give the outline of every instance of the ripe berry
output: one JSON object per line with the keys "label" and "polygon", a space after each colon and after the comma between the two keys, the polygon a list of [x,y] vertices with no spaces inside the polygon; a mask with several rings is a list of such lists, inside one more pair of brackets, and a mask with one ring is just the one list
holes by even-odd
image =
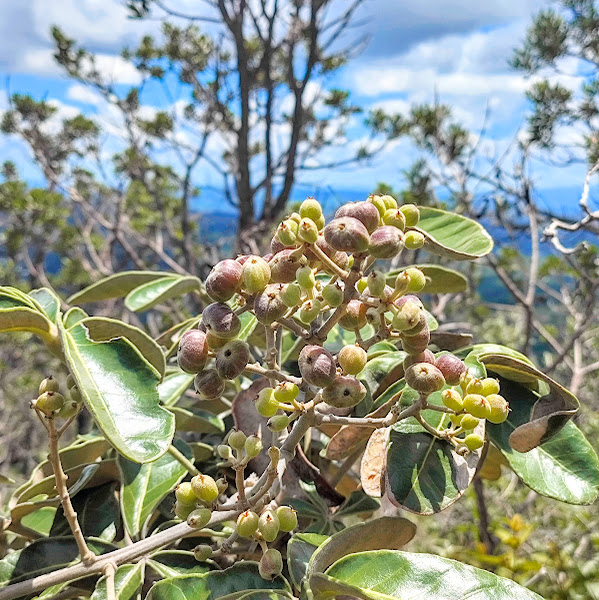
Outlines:
{"label": "ripe berry", "polygon": [[260,391],[255,402],[255,406],[259,414],[265,418],[269,418],[275,415],[279,409],[279,403],[274,396],[274,390],[268,386]]}
{"label": "ripe berry", "polygon": [[305,324],[309,324],[315,320],[322,311],[322,303],[318,299],[314,298],[303,303],[300,308],[299,315],[300,320]]}
{"label": "ripe berry", "polygon": [[204,308],[202,315],[202,324],[207,331],[223,339],[231,339],[237,336],[241,328],[241,323],[239,317],[233,312],[229,306],[223,303],[213,303]]}
{"label": "ripe berry", "polygon": [[420,218],[420,212],[417,206],[413,204],[405,204],[399,208],[404,215],[407,228],[416,226]]}
{"label": "ripe berry", "polygon": [[387,209],[384,214],[382,219],[384,224],[389,226],[393,226],[403,231],[405,227],[405,218],[403,214],[400,210],[396,208],[397,209]]}
{"label": "ripe berry", "polygon": [[304,217],[300,222],[298,232],[298,238],[302,241],[309,244],[313,244],[317,241],[318,237],[319,229],[316,223],[312,219]]}
{"label": "ripe berry", "polygon": [[468,393],[463,400],[463,407],[466,412],[480,419],[486,419],[491,413],[491,406],[488,400],[483,395]]}
{"label": "ripe berry", "polygon": [[176,499],[181,505],[190,506],[196,506],[197,498],[193,491],[192,486],[190,482],[181,482],[175,490],[175,495]]}
{"label": "ripe berry", "polygon": [[373,257],[381,259],[389,259],[398,255],[404,247],[402,231],[396,227],[386,225],[376,229],[371,235],[370,239],[369,252]]}
{"label": "ripe berry", "polygon": [[335,214],[335,218],[346,217],[352,217],[358,219],[366,228],[368,233],[372,233],[379,225],[380,217],[378,210],[372,203],[366,202],[355,202],[351,203],[346,203],[338,208]]}
{"label": "ripe berry", "polygon": [[312,345],[307,345],[301,351],[298,360],[299,369],[302,377],[308,384],[320,387],[324,387],[330,384],[335,377],[336,371],[335,362],[330,352],[320,346]]}
{"label": "ripe berry", "polygon": [[213,400],[221,397],[225,389],[225,381],[220,377],[215,369],[207,369],[197,374],[194,379],[194,385],[197,392],[203,400]]}
{"label": "ripe berry", "polygon": [[324,286],[322,290],[322,296],[325,302],[331,307],[335,308],[342,304],[344,294],[342,286],[338,281],[334,283],[330,283]]}
{"label": "ripe berry", "polygon": [[177,361],[180,368],[187,373],[195,374],[201,371],[204,367],[208,359],[208,346],[205,332],[196,329],[192,329],[184,333],[179,342],[177,353]]}
{"label": "ripe berry", "polygon": [[280,383],[274,390],[274,397],[280,402],[289,403],[295,400],[299,394],[299,390],[298,386],[291,382],[287,381]]}
{"label": "ripe berry", "polygon": [[63,395],[58,392],[51,392],[47,391],[39,395],[36,401],[36,408],[43,412],[46,416],[50,416],[55,412],[60,410],[64,404],[65,400]]}
{"label": "ripe berry", "polygon": [[490,413],[487,417],[488,421],[495,424],[499,424],[505,422],[509,414],[509,405],[503,396],[493,393],[486,396],[486,400],[490,403]]}
{"label": "ripe berry", "polygon": [[470,451],[475,451],[481,448],[484,444],[484,440],[480,435],[472,433],[466,436],[464,440],[465,445],[467,446]]}
{"label": "ripe berry", "polygon": [[243,431],[237,429],[233,429],[228,436],[227,441],[230,447],[234,449],[239,451],[244,449],[247,437]]}
{"label": "ripe berry", "polygon": [[374,270],[370,272],[367,278],[367,283],[370,294],[374,296],[380,297],[383,293],[385,289],[386,283],[386,277],[382,272]]}
{"label": "ripe berry", "polygon": [[200,500],[207,503],[212,503],[218,498],[219,494],[218,486],[215,481],[210,475],[198,474],[191,479],[191,487],[196,497]]}
{"label": "ripe berry", "polygon": [[287,219],[280,223],[277,229],[276,234],[277,239],[285,246],[292,246],[296,243],[297,239],[298,231],[298,223],[291,219]]}
{"label": "ripe berry", "polygon": [[272,259],[268,262],[271,273],[271,281],[274,283],[287,283],[292,282],[295,278],[296,272],[300,266],[306,262],[305,256],[297,254],[297,249],[284,249],[274,255]]}
{"label": "ripe berry", "polygon": [[330,222],[324,229],[324,235],[326,242],[336,250],[355,253],[363,252],[367,250],[369,245],[370,239],[368,231],[362,222],[353,217],[339,217]]}
{"label": "ripe berry", "polygon": [[426,284],[426,277],[422,271],[414,267],[410,267],[405,270],[410,279],[408,286],[408,291],[412,293],[417,293],[423,290]]}
{"label": "ripe berry", "polygon": [[442,392],[442,400],[444,405],[448,408],[457,412],[460,412],[463,408],[463,404],[461,395],[457,391],[453,389],[447,389]]}
{"label": "ripe berry", "polygon": [[192,528],[198,530],[202,529],[208,524],[210,520],[212,515],[212,511],[210,509],[202,507],[194,510],[188,515],[187,520],[187,524]]}
{"label": "ripe berry", "polygon": [[259,563],[259,573],[262,578],[266,580],[271,580],[282,573],[283,567],[283,561],[281,553],[277,550],[273,548],[269,548],[262,556]]}
{"label": "ripe berry", "polygon": [[351,332],[363,328],[367,323],[366,315],[367,309],[367,305],[356,299],[351,299],[346,307],[346,311],[339,321],[340,327]]}
{"label": "ripe berry", "polygon": [[267,262],[260,256],[250,256],[243,265],[242,274],[243,286],[248,293],[253,294],[257,293],[263,290],[269,282],[271,275],[270,268]]}
{"label": "ripe berry", "polygon": [[206,544],[202,544],[197,546],[193,549],[194,558],[199,562],[203,562],[207,560],[212,556],[213,552],[212,547]]}
{"label": "ripe berry", "polygon": [[265,325],[270,325],[285,315],[288,308],[281,298],[280,289],[280,284],[268,284],[264,290],[255,297],[254,304],[254,313],[258,321]]}
{"label": "ripe berry", "polygon": [[259,455],[262,450],[263,445],[261,439],[257,435],[253,434],[253,435],[248,436],[245,442],[245,452],[249,458],[254,458]]}
{"label": "ripe berry", "polygon": [[54,393],[59,391],[59,385],[57,381],[50,375],[50,376],[42,380],[39,386],[39,395],[40,395],[46,392],[50,392]]}
{"label": "ripe berry", "polygon": [[447,383],[453,386],[459,384],[461,376],[466,370],[466,366],[462,360],[452,354],[444,354],[436,358],[435,365],[440,369],[444,376]]}
{"label": "ripe berry", "polygon": [[324,402],[336,408],[349,408],[355,406],[365,397],[367,392],[366,388],[360,381],[353,377],[349,376],[338,376],[331,384],[324,388],[322,395]]}
{"label": "ripe berry", "polygon": [[445,384],[445,380],[440,370],[432,364],[426,363],[418,363],[408,368],[405,373],[405,379],[407,384],[412,388],[421,393],[430,394],[443,388]]}
{"label": "ripe berry", "polygon": [[322,208],[319,202],[315,198],[309,197],[304,200],[300,206],[299,210],[299,214],[301,218],[308,218],[314,221],[318,220],[323,214]]}
{"label": "ripe berry", "polygon": [[291,507],[287,506],[279,506],[275,511],[280,523],[280,527],[281,531],[287,532],[291,532],[296,528],[298,523],[297,514],[295,510]]}
{"label": "ripe berry", "polygon": [[230,299],[238,290],[241,283],[242,266],[237,260],[226,259],[216,264],[211,271],[205,281],[206,291],[210,297],[219,302],[224,302]]}
{"label": "ripe berry", "polygon": [[276,538],[280,529],[280,524],[279,519],[275,513],[271,510],[266,510],[259,516],[258,529],[266,542],[273,542]]}
{"label": "ripe berry", "polygon": [[424,235],[417,231],[411,230],[405,233],[404,240],[405,247],[410,250],[414,250],[424,247],[425,239]]}
{"label": "ripe berry", "polygon": [[365,366],[367,361],[367,354],[365,350],[358,345],[347,345],[340,350],[337,357],[339,364],[345,373],[352,375],[355,375],[361,372]]}
{"label": "ripe berry", "polygon": [[301,289],[297,283],[289,283],[284,285],[283,285],[279,293],[279,295],[283,303],[289,308],[297,306],[299,304],[301,297]]}
{"label": "ripe berry", "polygon": [[252,537],[258,528],[259,518],[257,514],[251,510],[247,510],[238,516],[236,526],[237,533],[242,537],[248,538]]}

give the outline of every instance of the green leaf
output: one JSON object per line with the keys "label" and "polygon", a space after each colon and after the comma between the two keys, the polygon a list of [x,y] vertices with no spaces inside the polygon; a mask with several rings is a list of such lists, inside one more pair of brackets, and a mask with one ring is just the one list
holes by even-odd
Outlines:
{"label": "green leaf", "polygon": [[331,565],[344,556],[357,552],[385,549],[399,549],[407,543],[415,536],[416,526],[410,521],[401,517],[389,517],[375,519],[349,527],[335,534],[322,543],[312,556],[309,562],[306,574],[310,579],[314,574],[325,572]]}
{"label": "green leaf", "polygon": [[148,565],[157,573],[164,578],[195,574],[202,574],[211,570],[208,562],[198,562],[195,558],[193,552],[177,550],[167,550],[158,552],[152,555],[148,561]]}
{"label": "green leaf", "polygon": [[118,298],[126,296],[130,291],[145,283],[168,276],[172,273],[155,271],[128,271],[112,275],[94,283],[73,295],[68,300],[68,304],[82,304],[90,302],[97,302],[113,298]]}
{"label": "green leaf", "polygon": [[124,338],[130,341],[139,351],[146,360],[163,376],[166,369],[166,362],[164,354],[160,346],[147,334],[142,330],[134,326],[115,319],[103,317],[90,317],[79,322],[88,330],[89,337],[96,342],[108,341],[119,338]]}
{"label": "green leaf", "polygon": [[479,223],[461,215],[429,207],[421,207],[419,224],[415,228],[425,236],[425,243],[424,248],[429,252],[455,260],[472,260],[489,254],[493,248],[493,241],[490,235]]}
{"label": "green leaf", "polygon": [[20,522],[21,525],[44,536],[48,536],[55,518],[56,510],[54,507],[46,506],[24,516]]}
{"label": "green leaf", "polygon": [[225,429],[225,424],[221,418],[207,411],[194,408],[185,409],[171,406],[167,409],[174,415],[176,422],[176,427],[177,431],[204,433],[222,433]]}
{"label": "green leaf", "polygon": [[[115,600],[129,600],[135,596],[143,584],[144,578],[144,562],[142,561],[136,564],[122,565],[117,568],[114,576],[115,596]],[[90,600],[108,600],[106,577],[104,576],[98,580],[94,591],[91,596]]]}
{"label": "green leaf", "polygon": [[[121,507],[125,525],[130,536],[134,537],[139,534],[146,521],[166,495],[172,491],[184,477],[188,471],[168,452],[155,461],[141,465],[119,456],[118,463],[121,475]],[[192,453],[188,445],[179,439],[173,445],[189,459],[193,458]]]}
{"label": "green leaf", "polygon": [[[98,436],[89,438],[81,438],[77,440],[72,444],[60,450],[59,453],[62,465],[64,470],[68,470],[80,465],[88,464],[94,462],[106,452],[111,446],[106,439]],[[39,467],[44,476],[48,477],[53,474],[53,470],[51,462],[47,460],[40,463]]]}
{"label": "green leaf", "polygon": [[82,309],[78,307],[71,307],[63,317],[63,323],[65,328],[69,329],[78,323],[87,318],[88,318],[88,314]]}
{"label": "green leaf", "polygon": [[323,575],[317,575],[310,580],[310,587],[317,600],[339,596],[346,596],[371,600],[464,600],[543,600],[540,596],[510,580],[456,561],[428,554],[382,550],[346,556],[337,562]]}
{"label": "green leaf", "polygon": [[257,325],[257,319],[253,314],[249,312],[245,312],[239,316],[241,323],[241,327],[239,335],[237,337],[245,342],[251,334]]}
{"label": "green leaf", "polygon": [[[468,290],[468,280],[463,274],[455,270],[440,265],[432,264],[418,264],[413,266],[422,271],[426,278],[426,283],[421,293],[429,293],[433,294],[442,293],[458,293]],[[396,269],[387,273],[387,283],[393,287],[398,274],[405,269]]]}
{"label": "green leaf", "polygon": [[125,305],[129,310],[138,312],[147,310],[169,299],[177,297],[194,290],[200,289],[200,281],[196,277],[190,276],[185,277],[176,275],[170,275],[143,284],[130,291],[125,298]]}
{"label": "green leaf", "polygon": [[194,375],[181,372],[177,372],[166,376],[158,386],[158,392],[161,404],[165,406],[172,406],[176,404],[194,380]]}
{"label": "green leaf", "polygon": [[[557,434],[548,441],[526,453],[521,453],[512,449],[509,443],[510,436],[516,428],[528,421],[533,404],[537,399],[537,395],[520,384],[503,379],[501,383],[502,394],[510,399],[511,410],[506,422],[498,425],[488,423],[487,432],[492,442],[498,447],[512,469],[524,483],[541,495],[572,504],[592,504],[599,495],[599,458],[580,430],[571,422],[567,423]],[[520,398],[516,403],[513,398]]]}
{"label": "green leaf", "polygon": [[146,597],[147,600],[171,600],[175,597],[179,600],[212,600],[224,596],[238,597],[253,590],[281,590],[285,592],[291,592],[289,585],[285,579],[279,576],[270,581],[266,581],[259,575],[257,562],[244,561],[221,571],[213,571],[200,575],[192,575],[165,579],[155,584]]}
{"label": "green leaf", "polygon": [[290,539],[287,546],[287,557],[289,573],[293,584],[296,589],[300,589],[301,581],[305,576],[309,561],[313,554],[323,542],[327,540],[329,536],[310,533],[299,533],[293,535]]}
{"label": "green leaf", "polygon": [[[120,510],[115,495],[116,483],[109,483],[98,487],[86,489],[72,497],[72,503],[84,536],[98,538],[111,543],[115,538],[120,525]],[[69,524],[64,515],[63,509],[59,506],[49,536],[58,537],[68,535],[71,531]]]}
{"label": "green leaf", "polygon": [[54,292],[47,288],[42,288],[30,291],[29,296],[35,300],[40,306],[47,317],[54,323],[57,321],[60,310],[60,300],[54,293]]}
{"label": "green leaf", "polygon": [[[33,542],[25,548],[8,554],[0,563],[0,588],[6,585],[33,578],[42,574],[54,571],[79,561],[79,554],[77,545],[73,537],[60,537],[58,538],[43,538]],[[112,551],[116,547],[101,540],[86,540],[91,551],[97,555]]]}
{"label": "green leaf", "polygon": [[405,352],[394,349],[394,351],[383,354],[375,358],[369,359],[364,368],[356,377],[365,385],[367,391],[367,395],[355,409],[355,415],[361,417],[366,416],[373,408],[374,400],[395,381],[403,377],[403,361],[407,355]]}
{"label": "green leaf", "polygon": [[66,360],[81,392],[86,406],[91,413],[100,429],[115,448],[127,458],[136,462],[151,462],[166,453],[174,434],[174,417],[164,408],[159,405],[157,386],[160,375],[142,356],[134,345],[128,340],[123,338],[106,342],[95,342],[90,339],[86,328],[79,322],[68,331],[61,327],[61,333]]}

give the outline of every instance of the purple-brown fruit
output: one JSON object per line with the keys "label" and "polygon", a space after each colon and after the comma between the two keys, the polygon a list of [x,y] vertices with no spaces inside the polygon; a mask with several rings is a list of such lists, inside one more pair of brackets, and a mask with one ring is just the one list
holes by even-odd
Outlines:
{"label": "purple-brown fruit", "polygon": [[242,266],[237,260],[227,259],[216,264],[211,271],[206,280],[205,284],[208,295],[213,299],[220,302],[224,302],[229,299],[238,291],[241,281]]}
{"label": "purple-brown fruit", "polygon": [[402,345],[404,350],[409,354],[418,354],[426,350],[430,342],[430,331],[427,325],[421,332],[414,336],[402,336]]}
{"label": "purple-brown fruit", "polygon": [[250,352],[248,344],[240,340],[232,340],[220,349],[215,360],[216,371],[221,378],[230,380],[239,376],[248,364],[250,357]]}
{"label": "purple-brown fruit", "polygon": [[320,346],[312,345],[307,345],[301,351],[298,360],[299,369],[303,379],[309,384],[321,387],[325,387],[331,383],[335,378],[336,370],[335,362],[330,352]]}
{"label": "purple-brown fruit", "polygon": [[429,363],[418,363],[409,367],[405,372],[405,382],[413,389],[422,393],[429,394],[441,390],[445,384],[445,380],[441,371],[435,366]]}
{"label": "purple-brown fruit", "polygon": [[417,322],[411,329],[403,331],[403,335],[410,337],[416,335],[422,331],[427,325],[427,320],[426,315],[424,311],[420,311],[420,315]]}
{"label": "purple-brown fruit", "polygon": [[424,308],[423,304],[419,297],[413,294],[407,294],[397,299],[393,302],[397,308],[401,308],[407,301],[415,302],[420,308]]}
{"label": "purple-brown fruit", "polygon": [[383,226],[378,228],[371,234],[370,239],[369,252],[373,257],[381,259],[389,259],[398,255],[404,247],[402,231],[393,226]]}
{"label": "purple-brown fruit", "polygon": [[202,313],[202,323],[206,330],[222,339],[231,339],[237,336],[241,328],[241,323],[239,318],[232,310],[229,306],[223,303],[213,303],[206,307]]}
{"label": "purple-brown fruit", "polygon": [[219,375],[216,369],[207,369],[197,374],[194,380],[194,385],[197,392],[204,400],[211,400],[219,398],[223,393],[225,389],[225,382]]}
{"label": "purple-brown fruit", "polygon": [[187,373],[194,374],[200,372],[204,367],[208,359],[208,346],[206,338],[206,334],[202,331],[195,329],[184,333],[178,344],[177,359],[180,368]]}
{"label": "purple-brown fruit", "polygon": [[288,283],[294,280],[297,269],[306,263],[306,259],[294,249],[284,249],[274,255],[268,263],[271,271],[271,281],[274,283]]}
{"label": "purple-brown fruit", "polygon": [[358,202],[348,203],[343,205],[338,208],[335,214],[335,218],[344,217],[352,217],[357,219],[363,223],[369,233],[371,233],[378,227],[380,215],[375,206],[369,202],[360,201]]}
{"label": "purple-brown fruit", "polygon": [[282,286],[279,284],[268,284],[264,291],[256,296],[254,302],[254,312],[257,320],[265,325],[270,325],[282,317],[287,312],[288,308],[282,299],[280,292]]}
{"label": "purple-brown fruit", "polygon": [[324,236],[327,243],[337,251],[342,251],[356,253],[364,252],[368,249],[370,238],[367,230],[363,223],[354,217],[339,217],[330,222],[324,229]]}
{"label": "purple-brown fruit", "polygon": [[351,331],[363,328],[367,323],[367,305],[357,299],[353,299],[347,304],[346,311],[339,321],[339,325],[344,329]]}
{"label": "purple-brown fruit", "polygon": [[449,385],[459,385],[461,376],[466,370],[466,366],[462,360],[452,354],[444,354],[435,359],[435,364],[439,370],[443,373],[446,381]]}
{"label": "purple-brown fruit", "polygon": [[413,355],[409,355],[404,359],[403,364],[404,371],[408,369],[411,366],[418,363],[424,363],[435,364],[435,357],[432,351],[427,349],[421,353]]}
{"label": "purple-brown fruit", "polygon": [[324,402],[336,408],[350,408],[357,405],[366,395],[367,391],[365,386],[359,380],[354,377],[348,376],[338,376],[331,384],[324,389],[322,395]]}

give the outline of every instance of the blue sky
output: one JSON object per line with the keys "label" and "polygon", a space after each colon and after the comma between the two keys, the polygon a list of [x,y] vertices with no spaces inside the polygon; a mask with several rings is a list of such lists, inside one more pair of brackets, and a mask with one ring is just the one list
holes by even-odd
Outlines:
{"label": "blue sky", "polygon": [[[355,34],[369,34],[370,42],[366,49],[341,72],[332,83],[350,90],[354,101],[367,109],[381,107],[394,112],[407,112],[413,104],[432,100],[436,91],[440,100],[453,106],[454,116],[475,134],[480,130],[486,108],[490,107],[490,120],[481,146],[490,157],[502,154],[523,124],[527,108],[524,93],[530,82],[509,68],[507,61],[513,49],[523,37],[532,15],[548,3],[537,0],[482,1],[478,0],[368,0],[356,20],[361,23]],[[99,55],[99,67],[124,87],[137,81],[136,72],[117,54],[124,45],[133,45],[144,33],[158,33],[158,22],[129,20],[121,0],[27,0],[0,3],[0,74],[6,76],[11,92],[25,92],[52,100],[59,108],[59,117],[72,116],[80,111],[98,118],[112,137],[106,151],[118,148],[119,126],[118,116],[91,90],[67,79],[53,62],[49,31],[50,25],[57,24],[68,35]],[[401,185],[401,170],[409,166],[416,156],[414,148],[406,141],[392,144],[372,164],[300,176],[301,189],[335,189],[342,196],[353,190],[369,190],[380,181]],[[584,164],[559,169],[536,161],[532,173],[542,200],[575,207],[584,175]],[[0,162],[9,158],[16,161],[29,181],[38,181],[40,176],[31,165],[26,148],[15,138],[0,138]],[[195,183],[201,187],[219,188],[221,178],[207,165],[196,170]],[[559,81],[575,89],[579,87],[578,65],[572,61],[564,61]],[[148,112],[169,106],[164,96],[157,91],[146,94]],[[177,0],[177,10],[196,10],[204,4],[197,0]],[[366,133],[357,120],[349,131],[358,139]],[[0,110],[6,109],[6,89],[0,91]],[[574,140],[578,134],[574,130],[564,132],[565,139]],[[203,208],[209,209],[211,203],[206,194]]]}

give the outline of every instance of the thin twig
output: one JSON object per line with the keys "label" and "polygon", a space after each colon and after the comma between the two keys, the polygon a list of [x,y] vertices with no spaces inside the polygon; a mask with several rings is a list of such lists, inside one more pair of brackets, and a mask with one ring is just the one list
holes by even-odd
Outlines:
{"label": "thin twig", "polygon": [[187,459],[172,443],[168,448],[168,452],[193,476],[200,474],[199,470],[194,466],[192,462]]}

